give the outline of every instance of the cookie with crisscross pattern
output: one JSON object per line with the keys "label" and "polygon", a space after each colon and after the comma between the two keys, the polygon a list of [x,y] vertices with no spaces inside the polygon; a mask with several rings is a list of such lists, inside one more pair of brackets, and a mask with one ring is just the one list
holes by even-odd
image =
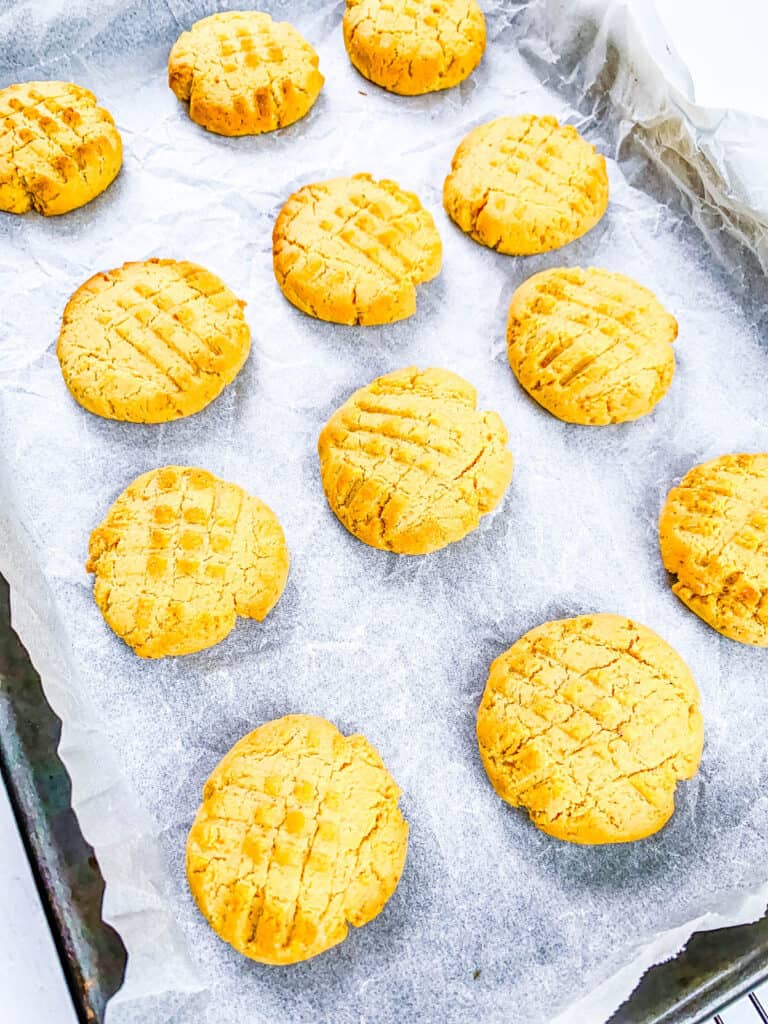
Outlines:
{"label": "cookie with crisscross pattern", "polygon": [[659,534],[662,558],[666,569],[676,577],[672,590],[687,606],[717,631],[734,640],[763,647],[768,646],[768,453],[724,455],[692,468],[668,495],[659,520]]}
{"label": "cookie with crisscross pattern", "polygon": [[454,156],[451,171],[444,184],[444,204],[446,211],[462,230],[478,242],[505,254],[528,255],[559,248],[586,233],[600,220],[608,204],[608,181],[605,160],[571,125],[560,125],[554,117],[522,116],[502,117],[472,129],[460,144]]}
{"label": "cookie with crisscross pattern", "polygon": [[169,466],[142,474],[115,500],[102,523],[91,533],[87,571],[95,573],[94,598],[111,628],[141,657],[152,658],[191,653],[215,645],[230,633],[239,615],[262,621],[279,599],[287,579],[289,559],[282,528],[274,513],[261,500],[199,468]]}
{"label": "cookie with crisscross pattern", "polygon": [[406,857],[408,828],[398,807],[400,791],[375,750],[362,735],[344,736],[326,719],[303,715],[290,715],[263,725],[240,740],[213,771],[204,788],[203,801],[187,840],[187,871],[190,888],[204,916],[219,936],[244,955],[267,964],[289,964],[308,959],[345,940],[349,924],[362,927],[379,914],[397,886]]}
{"label": "cookie with crisscross pattern", "polygon": [[111,115],[97,104],[94,93],[75,84],[57,81],[33,81],[14,85],[0,90],[0,210],[21,214],[33,209],[47,216],[63,214],[84,205],[104,191],[117,175],[122,163],[122,142]]}
{"label": "cookie with crisscross pattern", "polygon": [[549,835],[572,842],[588,844],[626,842],[645,837],[661,829],[673,813],[676,782],[693,777],[698,768],[704,739],[697,686],[681,657],[651,629],[618,615],[598,614],[548,622],[528,632],[493,662],[478,714],[477,736],[484,767],[497,793],[512,806],[526,808],[534,824]]}
{"label": "cookie with crisscross pattern", "polygon": [[495,509],[511,481],[513,457],[506,447],[508,434],[497,413],[478,410],[476,389],[461,377],[446,370],[409,367],[383,376],[355,392],[334,414],[321,432],[318,445],[323,487],[331,508],[348,531],[369,545],[403,554],[425,554],[459,540],[477,527],[482,516]]}
{"label": "cookie with crisscross pattern", "polygon": [[390,91],[403,95],[416,95],[454,87],[467,78],[479,63],[485,49],[486,35],[484,16],[476,0],[348,0],[343,22],[344,41],[351,62],[364,77]]}
{"label": "cookie with crisscross pattern", "polygon": [[441,267],[442,245],[431,214],[423,208],[417,196],[386,180],[374,181],[370,175],[361,174],[307,185],[289,197],[278,216],[273,233],[273,257],[275,276],[286,298],[304,312],[319,319],[345,324],[384,324],[410,317],[416,310],[416,285],[436,277]]}
{"label": "cookie with crisscross pattern", "polygon": [[255,11],[233,11],[213,14],[195,23],[190,30],[182,33],[170,52],[168,64],[169,85],[177,97],[188,104],[191,119],[211,132],[228,136],[258,134],[288,126],[303,117],[313,105],[323,85],[317,53],[291,24],[273,21],[268,14]]}
{"label": "cookie with crisscross pattern", "polygon": [[64,311],[57,352],[65,382],[75,399],[88,411],[111,419],[149,423],[170,421],[198,412],[215,399],[236,376],[246,360],[250,346],[250,332],[243,313],[244,305],[216,275],[189,261],[150,259],[94,275],[75,292]]}
{"label": "cookie with crisscross pattern", "polygon": [[511,300],[507,329],[508,356],[511,367],[521,385],[543,407],[562,420],[573,423],[597,425],[630,421],[648,413],[668,391],[673,378],[675,362],[672,344],[677,334],[677,322],[648,289],[622,274],[596,268],[553,268],[532,276],[519,287]]}

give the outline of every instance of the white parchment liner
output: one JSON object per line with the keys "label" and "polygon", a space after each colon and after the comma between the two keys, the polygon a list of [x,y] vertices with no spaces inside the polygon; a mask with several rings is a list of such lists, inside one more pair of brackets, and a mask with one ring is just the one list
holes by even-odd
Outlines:
{"label": "white parchment liner", "polygon": [[[65,218],[0,218],[0,569],[12,584],[14,620],[63,724],[60,754],[73,780],[73,804],[106,878],[104,911],[130,952],[125,985],[109,1007],[108,1024],[183,1022],[190,1024],[278,1024],[419,1021],[590,1024],[606,1019],[649,965],[674,953],[694,930],[755,919],[768,897],[768,829],[765,653],[719,638],[673,597],[657,551],[656,518],[666,492],[691,465],[726,451],[768,450],[765,404],[768,358],[764,347],[768,131],[759,119],[694,106],[685,70],[668,49],[651,10],[600,0],[488,2],[489,48],[481,68],[457,90],[413,100],[392,96],[361,80],[346,60],[339,26],[344,5],[290,2],[263,5],[294,22],[319,51],[327,85],[309,117],[284,132],[253,139],[223,140],[195,127],[165,85],[165,59],[176,34],[215,5],[174,0],[27,2],[0,12],[0,85],[35,77],[70,78],[92,88],[115,116],[125,143],[125,169],[104,197]],[[371,738],[402,787],[412,840],[402,883],[380,918],[336,949],[307,964],[277,970],[245,961],[213,936],[194,907],[184,880],[182,847],[205,777],[234,740],[261,722],[286,712],[312,712]],[[677,815],[658,836],[626,847],[580,848],[548,839],[493,794],[477,757],[473,720],[490,661],[526,630],[549,618],[599,610],[628,614],[657,630],[686,657],[701,687],[708,735],[701,773],[679,790]],[[200,465],[255,492],[274,508],[285,527],[293,559],[287,593],[264,624],[242,621],[226,642],[199,655],[155,663],[139,661],[102,623],[84,567],[89,532],[124,485],[146,469],[169,463]],[[406,559],[369,549],[347,535],[324,505],[314,447],[321,424],[350,391],[378,374],[408,364],[445,366],[466,376],[508,425],[517,471],[501,508],[465,541],[426,558]],[[89,416],[68,398],[54,354],[59,318],[67,297],[92,272],[153,255],[195,259],[219,274],[248,304],[254,351],[236,382],[203,414],[164,427],[117,424]],[[543,267],[597,264],[628,273],[654,289],[680,320],[676,382],[654,414],[634,424],[595,430],[561,424],[529,401],[505,362],[506,307],[516,284]],[[416,191],[434,214],[446,248],[442,276],[420,290],[417,316],[390,328],[346,329],[305,318],[282,299],[271,272],[271,224],[286,195],[301,183],[365,169]],[[471,126],[501,114],[531,111],[571,120],[610,157],[611,206],[598,228],[563,251],[525,260],[498,256],[462,236],[441,212],[441,186],[456,144]]]}

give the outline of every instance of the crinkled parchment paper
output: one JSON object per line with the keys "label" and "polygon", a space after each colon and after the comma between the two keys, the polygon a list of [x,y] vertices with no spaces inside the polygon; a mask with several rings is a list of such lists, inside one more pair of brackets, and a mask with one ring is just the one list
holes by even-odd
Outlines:
{"label": "crinkled parchment paper", "polygon": [[[108,1022],[209,1024],[563,1022],[599,1024],[630,991],[646,966],[675,952],[694,929],[754,919],[768,896],[767,654],[720,638],[673,597],[657,551],[656,518],[667,491],[692,464],[727,451],[767,450],[765,308],[767,126],[753,118],[695,108],[687,79],[648,12],[605,1],[488,2],[488,55],[469,81],[448,93],[413,99],[392,96],[363,81],[346,62],[340,28],[342,3],[265,4],[292,21],[317,47],[328,83],[308,118],[281,132],[250,140],[217,138],[195,126],[165,84],[166,53],[179,31],[216,6],[187,0],[57,3],[13,3],[0,14],[0,84],[32,77],[71,78],[92,88],[115,116],[125,143],[125,166],[113,188],[86,208],[59,219],[1,216],[0,233],[0,568],[12,584],[15,622],[64,726],[60,753],[73,779],[73,804],[106,878],[105,912],[130,952],[125,985],[109,1007]],[[380,917],[332,951],[304,965],[275,969],[245,961],[217,939],[194,908],[184,880],[183,845],[206,776],[234,740],[267,719],[289,712],[315,713],[371,738],[403,789],[412,842],[402,883]],[[629,614],[657,630],[686,657],[701,687],[708,735],[701,772],[679,791],[675,819],[659,835],[631,846],[582,848],[548,839],[493,794],[476,753],[474,717],[490,661],[526,630],[547,619],[598,610]],[[152,663],[139,660],[111,634],[95,606],[84,565],[88,535],[115,496],[140,472],[167,463],[200,465],[255,492],[276,509],[293,553],[288,590],[264,624],[242,620],[227,641],[198,655]],[[413,364],[445,366],[468,377],[508,425],[517,468],[507,499],[467,540],[427,557],[408,559],[370,549],[349,536],[325,507],[314,446],[325,418],[353,389],[387,370]],[[65,391],[54,353],[59,318],[67,297],[92,272],[154,255],[193,259],[213,269],[247,302],[253,353],[236,382],[202,414],[164,426],[119,425],[84,413]],[[525,397],[508,368],[503,337],[508,299],[525,276],[559,263],[595,264],[626,272],[653,288],[680,320],[675,384],[654,414],[632,424],[592,430],[559,423]],[[418,193],[434,214],[446,248],[443,273],[420,291],[418,313],[408,321],[384,328],[344,328],[307,319],[282,299],[271,271],[271,227],[283,199],[302,183],[359,170],[393,178]],[[610,157],[611,205],[599,227],[563,251],[513,260],[480,247],[456,230],[440,209],[441,186],[456,144],[470,127],[502,113],[549,112],[574,123]]]}

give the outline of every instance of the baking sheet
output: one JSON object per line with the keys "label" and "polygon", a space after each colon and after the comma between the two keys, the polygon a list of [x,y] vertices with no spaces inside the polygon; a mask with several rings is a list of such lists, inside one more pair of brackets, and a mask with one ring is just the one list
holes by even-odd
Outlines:
{"label": "baking sheet", "polygon": [[[105,913],[130,952],[125,984],[110,1006],[108,1024],[174,1021],[201,1024],[443,1020],[600,1022],[628,994],[645,967],[677,950],[693,929],[754,919],[768,897],[765,653],[719,638],[673,597],[657,552],[655,520],[667,489],[693,464],[726,451],[768,450],[760,196],[753,191],[768,152],[756,118],[738,153],[699,127],[682,70],[664,50],[650,20],[632,22],[617,3],[558,4],[548,0],[487,5],[490,49],[473,79],[450,93],[406,100],[375,89],[348,66],[340,33],[341,4],[265,4],[294,23],[318,49],[327,85],[309,116],[283,133],[230,141],[199,130],[165,86],[165,56],[178,32],[214,7],[180,2],[13,4],[0,16],[0,83],[35,77],[71,78],[93,89],[115,116],[127,149],[124,170],[106,195],[64,219],[4,218],[0,222],[0,568],[14,587],[14,618],[63,725],[60,753],[73,779],[73,804],[106,878]],[[379,919],[318,960],[277,970],[241,959],[208,930],[185,888],[182,846],[206,776],[231,743],[259,723],[290,711],[320,714],[372,740],[402,787],[412,843],[402,883]],[[674,821],[657,837],[625,847],[579,848],[548,839],[498,800],[486,780],[473,741],[475,712],[490,661],[526,630],[546,619],[596,610],[629,614],[657,630],[687,658],[702,691],[707,737],[702,770],[680,793]],[[140,661],[110,633],[93,603],[84,563],[89,532],[119,491],[143,470],[167,463],[200,465],[255,492],[275,509],[286,530],[293,563],[286,594],[264,624],[243,621],[222,645],[194,656],[156,663]],[[467,540],[423,559],[405,559],[368,548],[348,536],[325,506],[314,452],[318,429],[349,392],[382,372],[413,363],[444,366],[466,376],[509,428],[517,468],[507,499]],[[236,382],[203,414],[165,426],[118,424],[91,417],[70,401],[54,354],[60,312],[72,291],[94,271],[154,255],[197,260],[219,274],[248,304],[254,351]],[[654,414],[636,423],[594,430],[561,424],[529,401],[505,363],[504,324],[510,293],[529,274],[562,263],[603,266],[628,273],[654,289],[680,320],[676,382]],[[308,181],[365,169],[416,191],[434,214],[446,248],[442,275],[420,289],[418,314],[402,324],[364,330],[323,324],[300,315],[280,295],[271,272],[271,224],[288,192]],[[454,229],[440,208],[441,185],[457,142],[471,126],[500,114],[532,111],[567,118],[610,156],[610,212],[588,236],[556,254],[514,260],[483,249]],[[671,139],[693,140],[683,178],[669,174]],[[652,127],[663,98],[667,135],[655,150]],[[692,207],[706,240],[683,210]]]}

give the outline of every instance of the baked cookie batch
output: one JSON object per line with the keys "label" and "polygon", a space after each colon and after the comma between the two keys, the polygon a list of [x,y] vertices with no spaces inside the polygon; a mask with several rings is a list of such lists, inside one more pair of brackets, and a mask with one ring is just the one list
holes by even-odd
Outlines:
{"label": "baked cookie batch", "polygon": [[[212,928],[242,954],[267,964],[292,964],[327,950],[379,913],[396,888],[405,862],[408,828],[398,807],[400,791],[375,750],[362,736],[345,736],[324,719],[293,715],[264,724],[238,742],[211,774],[187,842],[187,874],[193,895]],[[704,742],[698,690],[687,666],[670,646],[647,627],[616,615],[594,614],[544,624],[525,634],[492,664],[477,718],[477,746],[490,782],[505,802],[524,808],[541,831],[572,843],[626,843],[658,832],[673,814],[676,784],[696,774]],[[141,658],[177,656],[212,647],[227,636],[240,616],[262,620],[278,602],[286,583],[290,559],[280,522],[264,502],[201,468],[168,466],[145,473],[126,487],[91,534],[87,570],[95,575],[94,598],[110,628]],[[383,376],[355,390],[321,429],[318,444],[320,475],[329,506],[350,534],[374,548],[417,557],[460,541],[500,504],[513,476],[507,431],[499,413],[483,410],[472,384],[446,369],[408,367]],[[152,259],[95,274],[77,289],[64,310],[57,351],[65,383],[78,404],[95,415],[128,422],[161,423],[201,412],[236,378],[251,349],[243,302],[214,273],[187,261]],[[593,426],[628,422],[650,413],[672,384],[677,322],[648,289],[619,272],[561,265],[530,276],[511,297],[507,326],[508,362],[521,387],[547,412],[568,423]],[[434,218],[414,194],[366,173],[306,184],[286,199],[273,228],[274,275],[285,298],[306,315],[340,324],[364,326],[398,321],[416,313],[418,286],[441,272],[442,244]],[[595,226],[608,206],[606,160],[572,127],[546,116],[499,117],[470,131],[456,150],[443,190],[444,211],[472,240],[501,254],[524,256],[562,248]],[[724,455],[692,469],[669,494],[659,521],[661,555],[679,598],[714,629],[739,642],[768,647],[768,454]],[[168,83],[195,123],[219,135],[240,136],[282,129],[307,114],[324,86],[316,51],[292,26],[253,11],[213,14],[181,34],[168,56]],[[123,148],[112,118],[86,89],[64,82],[28,82],[0,90],[0,210],[58,215],[84,205],[107,188],[120,170]],[[485,48],[485,22],[476,0],[347,0],[342,36],[351,62],[365,78],[396,94],[410,96],[455,87],[476,69]]]}

